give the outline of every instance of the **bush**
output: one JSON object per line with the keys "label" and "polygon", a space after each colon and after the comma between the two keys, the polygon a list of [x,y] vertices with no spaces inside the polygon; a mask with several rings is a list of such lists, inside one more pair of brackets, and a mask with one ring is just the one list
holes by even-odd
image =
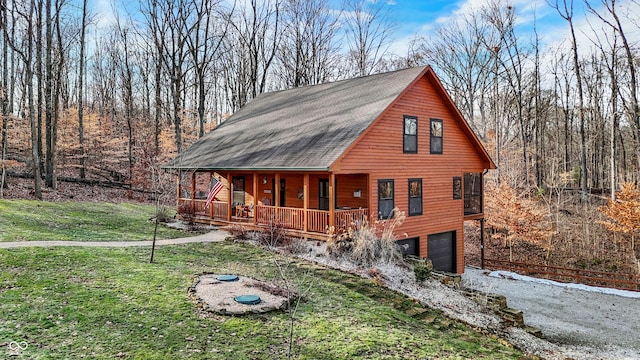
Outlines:
{"label": "bush", "polygon": [[178,211],[178,215],[186,222],[190,225],[193,225],[195,217],[195,213],[193,207],[189,204],[184,204],[179,206]]}
{"label": "bush", "polygon": [[417,263],[414,267],[414,271],[416,282],[420,283],[426,280],[430,277],[432,270],[432,266],[430,266],[430,263],[423,262],[421,263]]}
{"label": "bush", "polygon": [[172,210],[166,207],[162,206],[161,206],[156,209],[156,211],[155,216],[157,221],[161,223],[167,223],[172,221],[173,219]]}
{"label": "bush", "polygon": [[330,230],[330,237],[327,243],[327,251],[330,256],[336,258],[341,257],[345,257],[357,265],[367,267],[379,262],[387,262],[397,261],[402,258],[401,250],[396,241],[396,237],[394,233],[395,228],[401,224],[405,218],[404,212],[394,209],[394,218],[387,220],[383,220],[377,221],[372,225],[366,220],[349,229],[347,233],[335,236]]}
{"label": "bush", "polygon": [[283,225],[277,222],[272,220],[264,227],[259,228],[256,239],[259,244],[270,247],[286,246],[291,242],[290,238],[286,236],[286,230]]}
{"label": "bush", "polygon": [[245,227],[241,225],[237,224],[232,224],[228,229],[229,233],[235,238],[237,239],[244,240],[248,239],[248,235],[249,235]]}

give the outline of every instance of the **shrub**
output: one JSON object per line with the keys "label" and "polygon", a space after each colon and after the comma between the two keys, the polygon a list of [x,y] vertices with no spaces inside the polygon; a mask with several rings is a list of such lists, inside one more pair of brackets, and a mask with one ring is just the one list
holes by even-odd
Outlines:
{"label": "shrub", "polygon": [[186,222],[190,225],[193,225],[195,217],[195,213],[193,207],[189,204],[184,204],[179,206],[178,211],[179,216]]}
{"label": "shrub", "polygon": [[420,263],[415,264],[414,268],[414,272],[415,278],[417,282],[422,282],[426,280],[430,277],[432,270],[432,266],[430,266],[430,263],[424,262]]}
{"label": "shrub", "polygon": [[228,231],[234,238],[243,240],[248,239],[248,233],[245,227],[241,225],[237,224],[232,224],[228,229]]}
{"label": "shrub", "polygon": [[327,243],[327,251],[329,255],[335,258],[340,257],[345,257],[357,265],[367,267],[379,262],[388,262],[400,260],[402,256],[401,250],[396,241],[397,239],[394,233],[395,228],[401,224],[405,218],[404,212],[399,211],[396,207],[394,210],[394,217],[390,219],[377,221],[372,224],[365,220],[349,229],[348,232],[337,236],[330,231],[330,237]]}
{"label": "shrub", "polygon": [[164,206],[159,206],[156,210],[155,216],[158,222],[163,223],[167,223],[172,221],[173,217],[171,209],[168,208]]}
{"label": "shrub", "polygon": [[275,247],[288,245],[292,240],[286,236],[286,230],[283,225],[276,221],[272,220],[264,227],[262,227],[258,230],[256,239],[259,244],[270,247]]}

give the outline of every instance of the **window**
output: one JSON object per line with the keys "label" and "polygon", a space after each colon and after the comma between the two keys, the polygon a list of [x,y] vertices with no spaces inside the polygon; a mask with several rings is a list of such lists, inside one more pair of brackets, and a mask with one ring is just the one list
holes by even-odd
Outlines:
{"label": "window", "polygon": [[234,206],[237,205],[244,205],[245,201],[245,191],[244,193],[245,185],[245,180],[244,176],[232,176],[232,187],[233,189],[232,198]]}
{"label": "window", "polygon": [[455,176],[457,177],[453,177],[453,199],[455,200],[462,199],[462,178],[459,176]]}
{"label": "window", "polygon": [[409,216],[418,215],[422,215],[422,179],[409,179],[408,183],[409,185]]}
{"label": "window", "polygon": [[404,115],[404,128],[403,149],[404,153],[417,153],[417,130],[418,120],[416,116],[410,116]]}
{"label": "window", "polygon": [[443,154],[443,125],[442,120],[436,119],[431,119],[430,124],[430,154]]}
{"label": "window", "polygon": [[483,210],[483,174],[480,172],[476,173],[464,173],[464,215],[482,214]]}
{"label": "window", "polygon": [[378,181],[378,215],[379,219],[387,219],[393,217],[394,199],[394,180],[390,179],[382,179]]}

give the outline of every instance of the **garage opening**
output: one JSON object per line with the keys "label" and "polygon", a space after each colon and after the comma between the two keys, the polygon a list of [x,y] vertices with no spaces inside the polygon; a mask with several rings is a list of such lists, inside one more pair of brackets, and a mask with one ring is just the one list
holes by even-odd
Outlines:
{"label": "garage opening", "polygon": [[454,230],[450,232],[445,232],[437,234],[428,235],[428,257],[432,262],[434,270],[453,273],[456,273],[456,234]]}
{"label": "garage opening", "polygon": [[409,255],[420,256],[419,251],[419,237],[413,237],[415,238],[411,238],[399,240],[398,239],[397,243],[401,250],[403,256],[404,255]]}

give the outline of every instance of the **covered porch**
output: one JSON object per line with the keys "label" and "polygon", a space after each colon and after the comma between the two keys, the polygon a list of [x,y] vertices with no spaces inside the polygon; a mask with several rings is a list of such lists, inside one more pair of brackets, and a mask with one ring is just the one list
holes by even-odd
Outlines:
{"label": "covered porch", "polygon": [[[331,228],[335,234],[344,232],[350,227],[369,218],[369,174],[339,174],[318,172],[304,173],[280,172],[243,172],[193,171],[179,173],[177,184],[178,214],[182,217],[192,217],[194,222],[224,225],[236,224],[251,229],[269,226],[280,226],[300,236],[322,239],[326,239]],[[223,188],[206,208],[207,195],[214,179],[223,183]]]}

